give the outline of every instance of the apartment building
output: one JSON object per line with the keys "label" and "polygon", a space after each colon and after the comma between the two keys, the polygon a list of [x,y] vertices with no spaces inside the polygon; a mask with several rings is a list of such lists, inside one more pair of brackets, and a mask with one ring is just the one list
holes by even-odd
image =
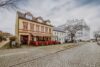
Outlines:
{"label": "apartment building", "polygon": [[51,40],[53,35],[52,33],[53,31],[53,26],[51,24],[50,20],[45,20],[41,17],[35,17],[29,12],[24,13],[20,12],[17,12],[16,26],[15,30],[17,39],[17,42],[20,44],[30,44],[31,41],[44,41]]}

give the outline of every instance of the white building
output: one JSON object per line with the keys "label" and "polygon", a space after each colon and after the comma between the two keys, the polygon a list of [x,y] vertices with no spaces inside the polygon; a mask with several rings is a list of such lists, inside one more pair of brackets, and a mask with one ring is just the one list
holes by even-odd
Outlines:
{"label": "white building", "polygon": [[[75,39],[78,40],[82,40],[86,41],[90,40],[90,28],[86,29],[83,28],[82,30],[78,31],[75,35]],[[65,28],[66,27],[70,25],[75,25],[73,24],[80,23],[82,25],[87,26],[87,25],[84,19],[76,19],[72,20],[68,20],[65,24],[58,26],[60,28],[64,30]],[[66,31],[66,39],[70,40],[70,38],[68,34],[68,31],[66,29],[65,33]],[[67,37],[67,35],[68,35],[68,36]]]}
{"label": "white building", "polygon": [[79,40],[87,41],[90,40],[90,28],[87,26],[86,22],[84,21],[86,20],[81,19],[76,21],[81,23],[81,25],[86,26],[88,27],[87,29],[84,28],[76,33],[76,39]]}
{"label": "white building", "polygon": [[61,29],[62,28],[56,27],[53,29],[53,39],[54,41],[58,41],[62,43],[65,43],[66,36],[66,32]]}
{"label": "white building", "polygon": [[83,29],[82,31],[78,31],[76,34],[76,40],[81,40],[86,41],[90,40],[90,30],[87,30]]}

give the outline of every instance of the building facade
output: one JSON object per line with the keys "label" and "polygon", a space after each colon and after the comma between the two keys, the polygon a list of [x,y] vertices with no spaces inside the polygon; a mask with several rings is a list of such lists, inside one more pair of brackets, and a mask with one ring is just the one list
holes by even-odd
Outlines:
{"label": "building facade", "polygon": [[82,31],[78,31],[76,34],[76,40],[89,41],[90,39],[90,30],[88,29],[89,30],[83,29]]}
{"label": "building facade", "polygon": [[65,32],[61,29],[59,27],[55,27],[53,30],[53,40],[56,41],[60,42],[61,43],[65,43],[66,37],[66,32]]}
{"label": "building facade", "polygon": [[51,40],[52,36],[53,36],[52,31],[53,33],[53,26],[51,25],[49,20],[43,20],[43,18],[41,17],[35,17],[30,13],[29,12],[25,13],[17,12],[16,26],[15,30],[16,28],[15,33],[16,31],[17,42],[20,44],[30,44],[31,41],[42,41]]}

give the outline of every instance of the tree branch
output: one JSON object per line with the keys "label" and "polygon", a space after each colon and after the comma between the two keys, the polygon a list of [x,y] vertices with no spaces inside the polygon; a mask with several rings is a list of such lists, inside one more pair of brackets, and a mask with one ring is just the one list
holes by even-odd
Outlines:
{"label": "tree branch", "polygon": [[0,8],[11,8],[18,9],[19,2],[20,3],[22,3],[22,6],[24,2],[28,3],[25,1],[29,1],[27,0],[0,0]]}

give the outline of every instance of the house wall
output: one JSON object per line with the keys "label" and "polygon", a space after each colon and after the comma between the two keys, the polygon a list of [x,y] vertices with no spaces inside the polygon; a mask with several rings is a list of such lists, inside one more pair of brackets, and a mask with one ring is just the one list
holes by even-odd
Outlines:
{"label": "house wall", "polygon": [[[37,36],[52,36],[52,31],[53,29],[52,29],[53,27],[47,26],[47,25],[43,25],[35,22],[29,21],[23,19],[19,19],[19,32],[23,32],[23,33],[25,32],[26,33],[27,32],[27,33],[31,33]],[[27,22],[28,23],[28,29],[26,30],[23,29],[23,22]],[[43,30],[41,30],[41,26],[44,26],[44,30],[46,29],[46,26],[48,29],[51,29],[51,32],[49,32],[49,30],[48,31],[43,31]],[[34,31],[33,31],[30,29],[30,26],[31,24],[34,24]],[[36,30],[36,25],[39,25],[39,31]],[[32,23],[30,24],[30,23]]]}
{"label": "house wall", "polygon": [[53,40],[61,42],[61,43],[65,43],[65,42],[66,33],[65,32],[53,31]]}

